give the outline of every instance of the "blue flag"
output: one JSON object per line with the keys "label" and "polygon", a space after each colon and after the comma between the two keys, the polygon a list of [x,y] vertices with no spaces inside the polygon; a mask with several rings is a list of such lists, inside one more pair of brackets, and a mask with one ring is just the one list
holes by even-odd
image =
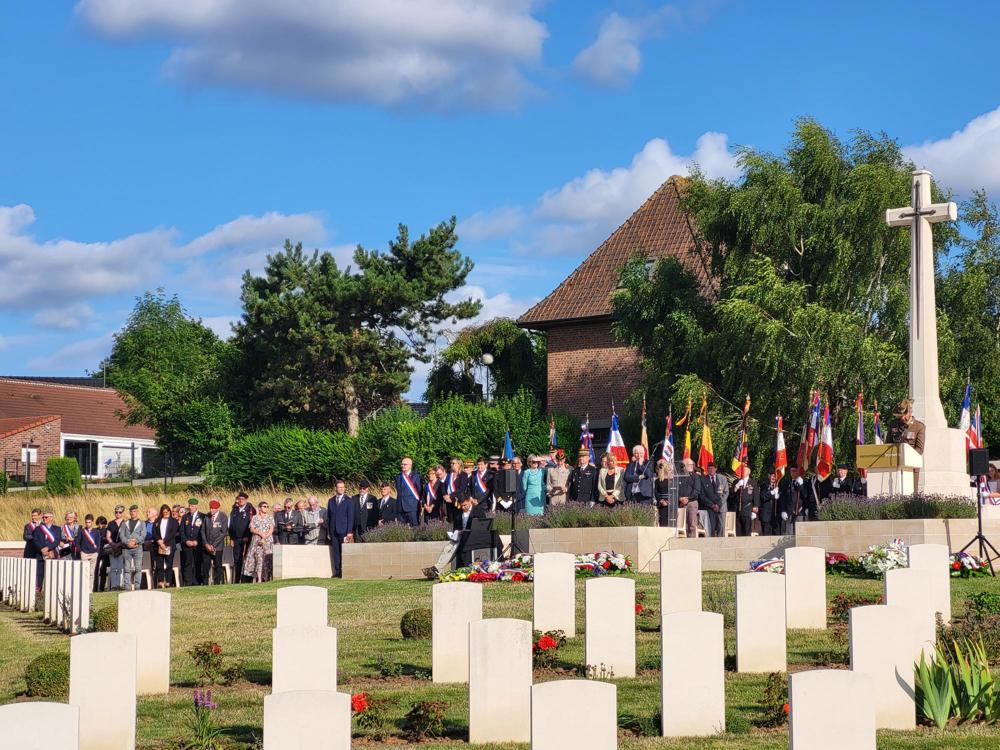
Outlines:
{"label": "blue flag", "polygon": [[509,428],[505,433],[504,445],[502,454],[503,458],[509,461],[513,459],[514,453]]}

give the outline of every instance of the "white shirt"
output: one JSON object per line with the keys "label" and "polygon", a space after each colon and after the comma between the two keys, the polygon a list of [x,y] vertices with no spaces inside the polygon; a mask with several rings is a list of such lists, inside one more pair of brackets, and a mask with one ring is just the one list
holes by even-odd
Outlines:
{"label": "white shirt", "polygon": [[471,509],[468,511],[464,511],[462,514],[462,528],[467,530],[470,516],[471,516]]}
{"label": "white shirt", "polygon": [[166,538],[166,533],[168,525],[170,519],[162,518],[160,521],[159,525],[161,540]]}

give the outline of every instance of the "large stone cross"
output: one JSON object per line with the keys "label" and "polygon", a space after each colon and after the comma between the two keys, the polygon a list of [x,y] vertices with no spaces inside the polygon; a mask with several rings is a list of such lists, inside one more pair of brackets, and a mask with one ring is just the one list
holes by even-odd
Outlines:
{"label": "large stone cross", "polygon": [[955,202],[931,204],[931,172],[917,169],[912,175],[912,204],[906,207],[886,210],[886,221],[891,226],[909,226],[911,230],[910,319],[909,354],[909,392],[914,401],[914,416],[924,422],[928,428],[945,428],[947,424],[940,398],[937,337],[934,262],[931,223],[957,220],[957,208]]}

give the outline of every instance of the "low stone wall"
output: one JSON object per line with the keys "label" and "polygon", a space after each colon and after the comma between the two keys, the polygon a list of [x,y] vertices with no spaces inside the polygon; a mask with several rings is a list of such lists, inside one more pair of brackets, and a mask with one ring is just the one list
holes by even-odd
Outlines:
{"label": "low stone wall", "polygon": [[23,557],[24,542],[18,541],[0,541],[0,557]]}
{"label": "low stone wall", "polygon": [[675,529],[671,527],[596,527],[592,528],[532,529],[528,534],[531,553],[556,552],[566,552],[574,554],[584,554],[607,550],[628,555],[632,559],[636,572],[659,572],[659,554],[676,535]]}
{"label": "low stone wall", "polygon": [[751,536],[753,537],[699,538],[695,539],[675,538],[669,541],[669,550],[682,549],[693,549],[702,553],[702,569],[706,571],[726,571],[747,572],[751,561],[766,558],[783,556],[784,549],[796,545],[796,538],[791,536]]}
{"label": "low stone wall", "polygon": [[[917,519],[913,520],[800,522],[796,524],[795,546],[818,546],[829,552],[842,552],[849,555],[856,556],[866,552],[870,546],[885,543],[895,538],[900,538],[909,545],[925,543],[947,544],[953,553],[962,548],[977,532],[977,519]],[[984,533],[988,538],[1000,540],[1000,519],[984,518]]]}
{"label": "low stone wall", "polygon": [[405,542],[387,543],[352,544],[343,546],[342,574],[344,579],[355,580],[419,579],[423,578],[422,570],[435,564],[444,546],[444,542]]}
{"label": "low stone wall", "polygon": [[[273,548],[272,568],[274,580],[283,580],[303,578],[332,578],[332,566],[329,546],[323,545],[285,545],[275,544]],[[352,547],[364,545],[344,545],[344,549]]]}

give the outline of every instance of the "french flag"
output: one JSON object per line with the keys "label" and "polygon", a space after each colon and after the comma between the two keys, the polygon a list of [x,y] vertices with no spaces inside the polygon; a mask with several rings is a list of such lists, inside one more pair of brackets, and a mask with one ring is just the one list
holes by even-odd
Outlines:
{"label": "french flag", "polygon": [[621,434],[617,415],[614,412],[612,415],[609,448],[609,452],[614,456],[616,463],[619,467],[625,467],[629,464],[628,452]]}
{"label": "french flag", "polygon": [[976,443],[975,434],[972,427],[971,418],[971,383],[968,381],[965,388],[959,423],[959,427],[965,434],[966,438],[967,450],[978,447]]}
{"label": "french flag", "polygon": [[833,445],[832,430],[829,411],[829,405],[827,404],[824,409],[823,416],[823,426],[821,439],[817,453],[816,470],[817,476],[822,480],[826,479],[831,475],[833,464]]}

